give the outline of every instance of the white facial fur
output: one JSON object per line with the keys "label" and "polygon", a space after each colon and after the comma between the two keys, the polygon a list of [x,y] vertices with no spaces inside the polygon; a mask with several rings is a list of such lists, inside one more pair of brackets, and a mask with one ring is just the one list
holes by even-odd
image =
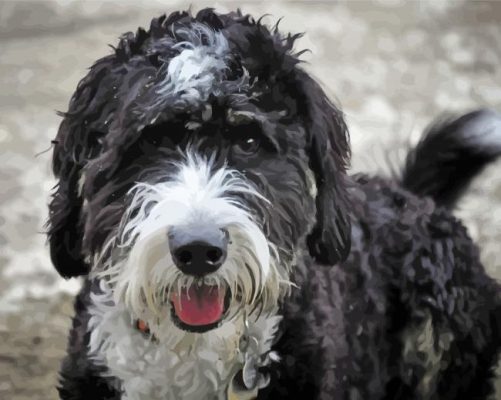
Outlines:
{"label": "white facial fur", "polygon": [[105,278],[113,290],[115,303],[125,305],[132,315],[147,322],[155,336],[172,344],[180,339],[180,335],[172,335],[173,331],[168,298],[173,291],[179,292],[198,282],[194,277],[183,274],[175,265],[171,257],[167,238],[169,229],[180,225],[205,224],[228,230],[230,240],[227,258],[219,270],[204,277],[205,284],[226,285],[231,291],[232,296],[227,319],[235,318],[244,308],[249,309],[259,304],[264,311],[274,308],[284,288],[288,273],[280,264],[273,244],[269,242],[246,206],[235,194],[243,194],[261,199],[264,207],[266,201],[242,175],[234,170],[223,168],[213,171],[212,162],[189,153],[183,163],[177,165],[175,174],[156,184],[139,183],[129,192],[132,197],[118,233],[105,247],[106,257],[99,261],[96,269],[98,278]]}

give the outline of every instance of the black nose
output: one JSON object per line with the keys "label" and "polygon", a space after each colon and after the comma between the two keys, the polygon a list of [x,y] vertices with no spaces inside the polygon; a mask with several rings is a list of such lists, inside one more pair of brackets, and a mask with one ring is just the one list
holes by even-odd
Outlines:
{"label": "black nose", "polygon": [[222,265],[226,258],[227,252],[228,236],[226,231],[216,228],[202,228],[201,227],[181,227],[171,228],[169,234],[169,244],[172,257],[175,264],[183,273],[191,275],[200,276],[216,271]]}

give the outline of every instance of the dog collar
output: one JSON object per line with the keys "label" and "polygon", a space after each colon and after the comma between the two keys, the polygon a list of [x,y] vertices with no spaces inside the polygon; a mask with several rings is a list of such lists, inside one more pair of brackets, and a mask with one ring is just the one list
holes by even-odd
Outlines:
{"label": "dog collar", "polygon": [[139,319],[137,319],[134,325],[136,330],[137,330],[146,338],[147,338],[153,342],[157,342],[157,341],[156,337],[152,334],[148,324],[143,320]]}
{"label": "dog collar", "polygon": [[136,329],[143,333],[144,334],[148,335],[150,334],[150,330],[148,324],[144,321],[140,319],[139,319],[137,320],[136,321]]}

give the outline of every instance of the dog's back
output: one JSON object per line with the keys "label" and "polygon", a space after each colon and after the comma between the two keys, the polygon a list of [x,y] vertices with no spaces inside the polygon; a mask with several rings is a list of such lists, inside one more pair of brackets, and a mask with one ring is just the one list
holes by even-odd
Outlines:
{"label": "dog's back", "polygon": [[458,118],[441,120],[430,127],[416,147],[410,151],[400,182],[357,174],[350,192],[352,220],[351,252],[347,260],[333,270],[305,262],[306,269],[299,267],[293,279],[301,288],[285,306],[285,334],[278,344],[278,351],[284,359],[295,360],[292,367],[282,366],[267,398],[275,398],[281,393],[310,393],[313,389],[305,383],[316,382],[318,392],[336,397],[349,393],[354,399],[486,399],[493,392],[492,379],[500,348],[501,322],[501,291],[497,282],[487,275],[480,261],[478,248],[471,240],[465,227],[450,211],[474,176],[501,153],[501,117],[493,111],[480,110]]}

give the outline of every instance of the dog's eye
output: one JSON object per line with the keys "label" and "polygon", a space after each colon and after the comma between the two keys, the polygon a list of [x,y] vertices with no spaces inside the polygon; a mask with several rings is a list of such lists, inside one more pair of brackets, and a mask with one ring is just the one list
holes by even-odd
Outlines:
{"label": "dog's eye", "polygon": [[227,137],[232,143],[232,151],[235,155],[250,156],[260,151],[262,147],[267,148],[267,143],[261,131],[261,127],[254,122],[250,122],[227,128]]}
{"label": "dog's eye", "polygon": [[255,153],[259,150],[260,146],[260,140],[257,136],[251,135],[253,136],[245,136],[239,139],[235,142],[233,146],[234,150],[241,154],[246,155],[251,155]]}

